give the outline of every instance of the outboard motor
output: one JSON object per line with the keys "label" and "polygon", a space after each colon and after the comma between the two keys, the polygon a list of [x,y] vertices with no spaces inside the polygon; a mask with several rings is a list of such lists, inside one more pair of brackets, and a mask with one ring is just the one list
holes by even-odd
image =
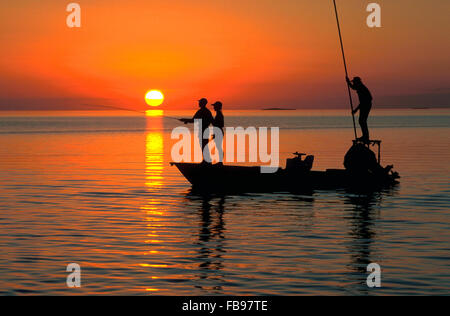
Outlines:
{"label": "outboard motor", "polygon": [[297,157],[293,158],[288,158],[286,162],[286,169],[287,171],[298,172],[307,172],[311,170],[313,166],[314,158],[315,157],[311,155],[307,156],[303,161],[301,157],[307,155],[304,153],[299,153],[297,152],[293,154]]}
{"label": "outboard motor", "polygon": [[344,161],[344,165],[346,169],[351,172],[355,172],[359,173],[362,172],[366,172],[370,170],[374,170],[381,166],[378,163],[375,153],[363,144],[361,143],[355,143],[348,151],[345,156]]}
{"label": "outboard motor", "polygon": [[[392,179],[396,179],[400,178],[397,172],[392,171],[394,165],[390,165],[386,167],[382,167],[380,163],[380,148],[378,154],[378,160],[375,154],[366,144],[359,142],[355,141],[353,145],[346,154],[344,160],[344,165],[347,171],[348,171],[354,175],[363,176],[369,173],[374,175],[378,177],[391,177]],[[380,146],[381,141],[372,141]]]}

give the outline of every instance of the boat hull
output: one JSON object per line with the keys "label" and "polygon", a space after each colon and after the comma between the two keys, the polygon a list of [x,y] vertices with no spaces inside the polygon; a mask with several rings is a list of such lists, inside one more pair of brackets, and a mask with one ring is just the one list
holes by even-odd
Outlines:
{"label": "boat hull", "polygon": [[186,163],[171,163],[176,166],[183,175],[192,185],[195,191],[220,192],[240,192],[244,193],[271,192],[281,192],[285,191],[292,192],[306,191],[322,189],[331,189],[348,188],[368,190],[375,190],[395,185],[397,182],[393,176],[387,174],[375,175],[370,173],[360,174],[354,174],[342,169],[337,169],[322,171],[289,171],[285,169],[280,169],[275,173],[266,174],[261,172],[261,167],[255,167],[219,165]]}

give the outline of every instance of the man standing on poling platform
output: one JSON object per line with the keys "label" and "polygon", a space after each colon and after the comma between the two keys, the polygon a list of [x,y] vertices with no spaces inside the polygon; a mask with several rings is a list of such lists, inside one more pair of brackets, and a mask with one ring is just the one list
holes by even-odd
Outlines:
{"label": "man standing on poling platform", "polygon": [[367,122],[372,106],[372,102],[373,98],[369,90],[362,82],[361,77],[355,77],[352,81],[346,76],[346,81],[350,88],[356,91],[358,95],[360,103],[357,108],[353,110],[353,114],[356,114],[359,110],[359,122],[362,132],[362,137],[357,139],[365,143],[369,143],[370,139],[368,126]]}

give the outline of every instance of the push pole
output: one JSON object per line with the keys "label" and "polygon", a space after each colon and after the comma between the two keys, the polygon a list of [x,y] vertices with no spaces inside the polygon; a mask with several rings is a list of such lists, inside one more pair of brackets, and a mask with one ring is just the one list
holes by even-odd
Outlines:
{"label": "push pole", "polygon": [[[333,0],[338,30],[342,54],[346,77],[348,77],[348,73],[346,60],[344,50],[343,42],[342,38],[341,31],[338,14],[336,3],[336,0]],[[351,110],[354,130],[355,140],[357,139],[357,133],[355,121],[355,116],[353,110],[353,103],[352,96],[350,88],[350,85],[347,83],[348,92],[349,96]]]}

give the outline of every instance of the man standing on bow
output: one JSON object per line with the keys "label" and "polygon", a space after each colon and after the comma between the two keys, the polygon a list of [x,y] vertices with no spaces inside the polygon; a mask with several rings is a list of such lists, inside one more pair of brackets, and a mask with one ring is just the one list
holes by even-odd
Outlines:
{"label": "man standing on bow", "polygon": [[204,138],[204,133],[209,127],[213,123],[214,119],[212,114],[210,110],[206,107],[209,101],[205,98],[198,100],[200,109],[197,111],[192,119],[180,119],[180,121],[186,124],[190,123],[194,123],[196,120],[200,120],[201,124],[201,130],[199,130],[199,136],[198,134],[199,142],[201,145],[203,157],[203,162],[211,162],[208,143],[209,143],[209,137]]}

